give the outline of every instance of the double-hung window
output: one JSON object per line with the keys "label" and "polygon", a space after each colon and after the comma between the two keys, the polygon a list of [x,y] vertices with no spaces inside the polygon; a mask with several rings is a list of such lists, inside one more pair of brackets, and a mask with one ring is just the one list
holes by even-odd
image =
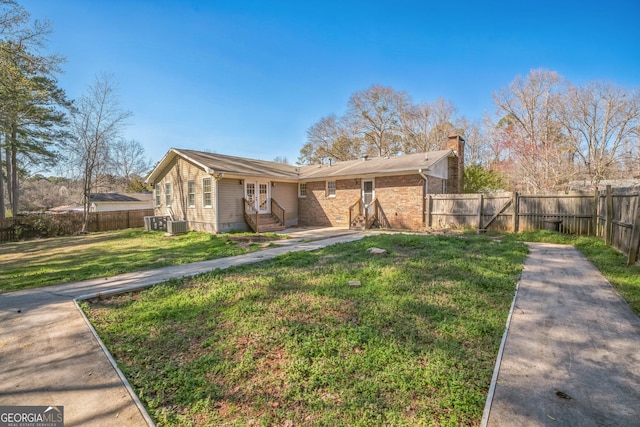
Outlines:
{"label": "double-hung window", "polygon": [[329,181],[327,182],[326,193],[327,197],[335,197],[336,195],[336,182],[334,181]]}
{"label": "double-hung window", "polygon": [[156,206],[160,206],[161,204],[161,188],[162,188],[160,183],[156,183],[155,188],[155,204]]}
{"label": "double-hung window", "polygon": [[170,206],[172,202],[172,185],[170,182],[166,182],[168,183],[165,183],[165,204],[166,206]]}
{"label": "double-hung window", "polygon": [[203,207],[209,208],[212,207],[212,181],[211,177],[206,177],[208,178],[203,178]]}
{"label": "double-hung window", "polygon": [[187,187],[188,207],[190,208],[194,208],[196,204],[196,188],[195,181],[191,180],[190,179],[187,183]]}

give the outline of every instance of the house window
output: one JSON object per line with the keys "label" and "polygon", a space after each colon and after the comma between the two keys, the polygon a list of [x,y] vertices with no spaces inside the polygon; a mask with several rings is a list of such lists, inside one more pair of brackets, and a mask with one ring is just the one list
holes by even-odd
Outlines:
{"label": "house window", "polygon": [[193,208],[195,207],[196,201],[196,194],[195,181],[191,180],[189,180],[187,184],[188,206],[188,207]]}
{"label": "house window", "polygon": [[447,192],[447,180],[443,179],[442,182],[442,194],[446,194]]}
{"label": "house window", "polygon": [[305,183],[299,183],[298,186],[298,197],[303,198],[307,197],[307,184]]}
{"label": "house window", "polygon": [[166,182],[168,183],[165,183],[165,204],[166,206],[170,206],[172,202],[172,186],[170,182]]}
{"label": "house window", "polygon": [[328,181],[327,184],[327,189],[326,191],[327,197],[335,197],[336,195],[336,182],[334,181]]}
{"label": "house window", "polygon": [[203,206],[208,208],[212,207],[212,179],[209,177],[205,178],[203,178]]}
{"label": "house window", "polygon": [[155,204],[156,206],[160,206],[161,204],[161,184],[157,183],[155,186]]}

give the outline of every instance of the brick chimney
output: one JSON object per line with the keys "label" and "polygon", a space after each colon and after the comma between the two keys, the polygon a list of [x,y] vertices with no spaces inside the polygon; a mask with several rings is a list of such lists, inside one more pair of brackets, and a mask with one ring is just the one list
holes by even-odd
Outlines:
{"label": "brick chimney", "polygon": [[449,186],[452,193],[463,193],[464,184],[464,151],[465,139],[460,135],[456,134],[448,135],[448,140],[446,146],[446,150],[453,150],[457,156],[457,160],[451,169],[452,169],[452,176],[449,177],[450,182]]}

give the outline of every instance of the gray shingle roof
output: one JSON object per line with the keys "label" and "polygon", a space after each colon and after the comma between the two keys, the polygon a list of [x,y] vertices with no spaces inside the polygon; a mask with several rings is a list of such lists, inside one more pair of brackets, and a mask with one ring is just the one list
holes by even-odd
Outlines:
{"label": "gray shingle roof", "polygon": [[202,166],[208,167],[217,173],[278,178],[283,178],[298,179],[298,172],[296,166],[273,162],[218,154],[184,149],[175,150],[180,153],[185,157]]}
{"label": "gray shingle roof", "polygon": [[96,193],[90,194],[89,198],[90,202],[140,202],[141,200],[133,196],[119,193],[112,192],[114,193]]}
{"label": "gray shingle roof", "polygon": [[420,170],[427,174],[430,167],[444,158],[454,154],[451,150],[446,150],[397,156],[388,158],[376,157],[365,160],[354,160],[321,165],[296,166],[273,162],[218,154],[185,149],[178,149],[172,148],[157,165],[146,180],[153,183],[155,178],[170,165],[172,160],[178,155],[200,167],[210,174],[223,174],[229,176],[252,176],[278,179],[307,180],[396,173],[416,173]]}
{"label": "gray shingle roof", "polygon": [[375,174],[405,173],[410,172],[417,173],[421,168],[426,175],[431,166],[452,153],[450,150],[444,150],[435,152],[411,154],[386,158],[382,157],[376,157],[365,160],[357,160],[338,162],[331,165],[315,165],[305,166],[301,168],[300,179],[309,180],[316,178],[335,178],[347,176],[354,176]]}

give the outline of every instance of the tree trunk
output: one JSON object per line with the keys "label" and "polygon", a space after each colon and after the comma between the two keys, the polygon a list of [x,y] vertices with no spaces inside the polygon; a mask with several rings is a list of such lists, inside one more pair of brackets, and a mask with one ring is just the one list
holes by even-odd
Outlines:
{"label": "tree trunk", "polygon": [[[13,195],[11,190],[12,186],[12,177],[13,175],[12,170],[13,166],[11,163],[11,149],[10,147],[11,143],[9,138],[5,143],[5,159],[6,179],[7,185],[6,183],[8,201],[9,203],[9,208],[11,208],[13,201]],[[12,216],[15,216],[15,213],[12,212]]]}
{"label": "tree trunk", "polygon": [[[4,189],[4,183],[2,167],[2,151],[1,149],[2,145],[0,142],[0,219],[5,219],[5,212]],[[4,135],[4,139],[6,143],[6,135]],[[0,138],[2,138],[2,136],[0,133]]]}
{"label": "tree trunk", "polygon": [[16,129],[14,126],[12,130],[11,141],[11,162],[12,166],[11,171],[12,175],[11,180],[11,187],[10,191],[12,194],[12,213],[15,218],[18,214],[19,210],[19,186],[17,172],[17,153],[18,149],[17,144],[17,136]]}

